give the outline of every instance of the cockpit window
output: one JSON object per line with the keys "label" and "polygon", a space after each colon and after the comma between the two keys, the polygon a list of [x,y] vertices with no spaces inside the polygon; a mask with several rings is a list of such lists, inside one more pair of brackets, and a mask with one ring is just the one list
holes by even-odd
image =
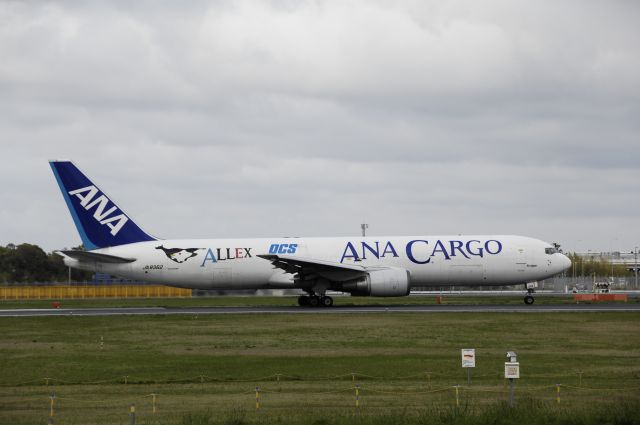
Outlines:
{"label": "cockpit window", "polygon": [[551,247],[549,248],[545,248],[545,253],[550,255],[554,254],[558,252],[556,248]]}

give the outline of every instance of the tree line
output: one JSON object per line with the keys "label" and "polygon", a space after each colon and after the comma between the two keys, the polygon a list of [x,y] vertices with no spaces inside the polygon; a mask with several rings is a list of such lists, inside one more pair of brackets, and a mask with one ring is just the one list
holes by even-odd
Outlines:
{"label": "tree line", "polygon": [[[0,246],[0,283],[34,283],[67,282],[69,275],[69,270],[65,265],[61,256],[54,253],[48,253],[38,246],[33,244],[24,243],[19,245],[9,244],[5,247]],[[87,281],[92,279],[93,272],[82,271],[73,269],[71,276],[73,281]],[[80,246],[72,249],[84,249]]]}
{"label": "tree line", "polygon": [[572,262],[571,268],[566,271],[565,275],[569,277],[577,276],[591,276],[595,273],[596,277],[624,277],[633,276],[633,272],[628,269],[629,266],[613,264],[608,260],[593,256],[590,256],[586,258],[580,256],[575,253],[565,253]]}

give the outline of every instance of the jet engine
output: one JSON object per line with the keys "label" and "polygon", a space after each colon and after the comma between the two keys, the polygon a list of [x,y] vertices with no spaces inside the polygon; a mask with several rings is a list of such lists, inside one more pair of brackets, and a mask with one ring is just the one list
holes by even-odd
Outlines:
{"label": "jet engine", "polygon": [[408,295],[410,291],[410,279],[408,270],[399,268],[389,268],[368,272],[364,278],[354,282],[343,283],[343,290],[350,293],[355,296],[399,297]]}

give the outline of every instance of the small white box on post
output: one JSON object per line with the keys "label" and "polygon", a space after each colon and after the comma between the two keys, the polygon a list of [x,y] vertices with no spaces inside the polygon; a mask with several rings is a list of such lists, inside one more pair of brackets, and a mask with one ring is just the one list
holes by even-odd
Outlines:
{"label": "small white box on post", "polygon": [[509,361],[505,362],[505,379],[509,379],[509,403],[512,408],[514,404],[514,379],[519,379],[520,377],[519,362],[517,362],[517,357],[516,352],[510,351],[505,355]]}
{"label": "small white box on post", "polygon": [[505,378],[508,379],[518,379],[520,378],[519,369],[519,363],[517,362],[505,362]]}
{"label": "small white box on post", "polygon": [[475,367],[475,349],[461,349],[462,368],[465,368],[467,371],[467,384],[471,384],[471,369]]}

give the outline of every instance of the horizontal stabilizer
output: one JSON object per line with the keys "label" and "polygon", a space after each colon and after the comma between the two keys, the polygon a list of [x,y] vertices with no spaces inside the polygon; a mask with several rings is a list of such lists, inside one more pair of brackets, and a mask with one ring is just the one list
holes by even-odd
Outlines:
{"label": "horizontal stabilizer", "polygon": [[74,250],[65,250],[63,251],[58,251],[66,256],[79,261],[84,262],[97,262],[113,264],[124,263],[131,263],[137,260],[133,258],[126,258],[110,255],[84,251]]}

